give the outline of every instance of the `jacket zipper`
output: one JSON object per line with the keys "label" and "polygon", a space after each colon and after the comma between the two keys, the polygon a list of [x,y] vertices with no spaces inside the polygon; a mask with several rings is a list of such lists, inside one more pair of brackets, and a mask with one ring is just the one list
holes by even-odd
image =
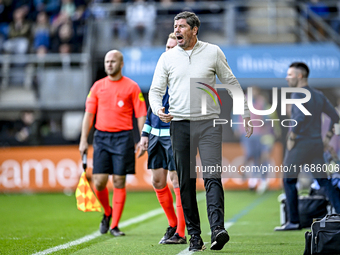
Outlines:
{"label": "jacket zipper", "polygon": [[198,42],[197,40],[197,42],[193,48],[191,54],[190,55],[183,49],[182,49],[187,55],[189,59],[189,64],[191,64],[191,55],[192,55],[195,48]]}

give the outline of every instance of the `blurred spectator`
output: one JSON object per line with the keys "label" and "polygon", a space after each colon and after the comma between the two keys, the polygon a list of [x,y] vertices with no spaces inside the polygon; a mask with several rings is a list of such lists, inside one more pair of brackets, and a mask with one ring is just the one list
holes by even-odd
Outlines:
{"label": "blurred spectator", "polygon": [[[103,28],[102,33],[108,38],[112,36],[117,46],[120,43],[126,44],[128,37],[128,30],[125,18],[126,18],[126,9],[122,2],[127,0],[92,0],[91,10],[90,8],[91,16],[98,20],[104,20],[110,18],[110,24],[104,21],[103,24],[105,24]],[[103,4],[107,4],[110,3],[113,5],[109,8],[106,8],[107,5],[100,5]],[[118,38],[121,41],[117,41]]]}
{"label": "blurred spectator", "polygon": [[72,0],[61,0],[61,6],[60,10],[58,14],[54,19],[52,23],[53,27],[58,27],[65,23],[66,23],[70,20],[72,21],[76,21],[80,20],[83,16],[84,12],[86,8],[85,3],[83,0],[76,0],[78,1]]}
{"label": "blurred spectator", "polygon": [[[61,127],[61,115],[58,113],[51,113],[28,110],[20,112],[20,117],[16,120],[0,120],[0,147],[5,146],[15,146],[38,145],[49,145],[70,144],[72,143],[77,144],[79,143],[79,139],[76,141],[66,141],[63,137]],[[15,115],[19,113],[13,113]]]}
{"label": "blurred spectator", "polygon": [[70,53],[77,52],[82,43],[83,36],[85,23],[84,22],[84,15],[86,8],[84,0],[61,0],[61,8],[59,14],[55,18],[52,23],[51,30],[54,37],[54,42],[52,46],[52,51],[56,52],[65,53]]}
{"label": "blurred spectator", "polygon": [[[168,15],[173,14],[173,15],[178,13],[180,11],[173,11],[169,9],[173,6],[174,1],[172,0],[160,0],[160,5],[162,9],[159,10],[158,14],[161,15]],[[172,23],[174,22],[171,19]]]}
{"label": "blurred spectator", "polygon": [[49,48],[50,48],[50,26],[49,19],[46,13],[47,12],[39,12],[37,16],[36,22],[33,26],[32,31],[34,43],[33,42],[34,52],[35,52],[40,55],[41,54],[45,54],[47,53]]}
{"label": "blurred spectator", "polygon": [[36,117],[34,112],[32,111],[24,111],[20,113],[20,120],[17,125],[18,129],[18,130],[15,134],[15,138],[19,143],[24,144],[28,144],[32,145],[38,143],[38,122],[36,121]]}
{"label": "blurred spectator", "polygon": [[34,10],[35,10],[33,2],[33,0],[12,0],[12,5],[11,3],[12,10],[15,10],[19,8],[24,8],[26,13],[26,18],[31,21],[35,19],[35,15]]}
{"label": "blurred spectator", "polygon": [[26,18],[28,10],[25,6],[15,9],[13,16],[13,22],[11,22],[9,26],[9,30],[8,39],[4,43],[3,47],[5,52],[9,53],[22,54],[27,53],[29,48],[31,36],[31,24]]}
{"label": "blurred spectator", "polygon": [[183,6],[181,11],[186,11],[193,12],[197,14],[200,14],[201,13],[200,9],[195,9],[196,3],[196,1],[194,0],[184,0],[183,2]]}
{"label": "blurred spectator", "polygon": [[157,20],[158,24],[157,25],[163,29],[161,29],[157,30],[157,34],[158,38],[165,38],[169,35],[169,31],[173,31],[173,26],[174,24],[173,17],[178,14],[182,10],[174,10],[173,7],[174,4],[174,0],[160,0],[160,9],[158,9],[157,14],[160,17],[165,17]]}
{"label": "blurred spectator", "polygon": [[156,13],[156,9],[154,5],[143,0],[134,0],[133,4],[132,4],[127,7],[126,16],[127,23],[132,41],[132,46],[149,46],[152,44],[155,26]]}
{"label": "blurred spectator", "polygon": [[91,3],[91,14],[94,18],[98,20],[101,19],[107,18],[107,12],[104,7],[98,5],[98,4],[107,3],[108,3],[108,0],[92,0]]}
{"label": "blurred spectator", "polygon": [[0,0],[0,54],[1,52],[3,47],[3,43],[5,39],[7,39],[9,27],[9,24],[11,20],[12,13],[11,4],[12,0]]}
{"label": "blurred spectator", "polygon": [[67,54],[77,52],[78,47],[77,44],[73,27],[72,22],[69,20],[68,22],[64,23],[60,26],[56,32],[52,45],[52,51],[56,53],[60,53]]}
{"label": "blurred spectator", "polygon": [[113,22],[113,34],[120,39],[120,40],[125,41],[128,39],[128,29],[125,21],[126,11],[125,13],[125,8],[122,8],[122,0],[111,0],[111,2],[115,8],[115,11],[111,12],[110,15],[110,16],[114,17]]}
{"label": "blurred spectator", "polygon": [[66,15],[68,17],[73,17],[75,15],[76,11],[76,6],[74,2],[74,0],[62,0],[61,10],[60,11],[59,15]]}
{"label": "blurred spectator", "polygon": [[41,12],[46,12],[48,16],[52,18],[52,19],[59,13],[61,5],[61,1],[59,0],[33,0],[34,5],[35,9],[38,13]]}
{"label": "blurred spectator", "polygon": [[[329,143],[329,146],[333,148],[338,157],[340,158],[340,136],[334,134]],[[322,135],[325,136],[328,129],[330,123],[330,119],[326,114],[322,114]],[[337,99],[337,104],[335,108],[335,109],[340,117],[340,97],[338,98]],[[325,149],[327,149],[326,147]]]}

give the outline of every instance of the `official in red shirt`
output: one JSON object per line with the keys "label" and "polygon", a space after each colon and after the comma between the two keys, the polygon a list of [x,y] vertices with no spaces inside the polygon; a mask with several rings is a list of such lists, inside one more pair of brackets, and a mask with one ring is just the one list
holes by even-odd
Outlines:
{"label": "official in red shirt", "polygon": [[[122,75],[123,61],[123,55],[118,50],[112,50],[106,54],[104,63],[106,72],[108,76],[95,82],[90,91],[87,98],[79,149],[81,155],[87,152],[88,146],[88,136],[96,116],[95,130],[93,145],[94,150],[93,157],[93,179],[95,188],[94,190],[104,209],[104,214],[103,219],[100,224],[100,233],[105,234],[109,230],[112,235],[117,236],[126,235],[118,229],[118,223],[123,211],[126,195],[125,182],[126,174],[135,174],[135,166],[134,143],[132,130],[133,126],[132,116],[134,112],[137,119],[139,131],[142,132],[147,113],[145,101],[140,89],[136,82]],[[109,201],[109,193],[106,186],[108,181],[109,175],[112,175],[114,190],[111,207]],[[111,226],[109,225],[112,217]]]}

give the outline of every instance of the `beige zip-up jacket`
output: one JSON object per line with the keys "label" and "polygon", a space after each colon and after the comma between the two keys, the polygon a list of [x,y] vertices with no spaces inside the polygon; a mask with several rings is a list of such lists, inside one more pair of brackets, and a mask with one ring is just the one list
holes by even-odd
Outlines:
{"label": "beige zip-up jacket", "polygon": [[[218,118],[220,113],[220,107],[218,103],[216,104],[210,96],[207,96],[207,109],[206,114],[202,114],[201,109],[201,98],[202,90],[196,88],[201,86],[196,82],[200,81],[209,85],[215,89],[216,79],[216,75],[222,83],[241,87],[239,83],[233,74],[222,51],[218,46],[204,42],[198,40],[195,45],[190,55],[179,46],[174,47],[173,49],[162,54],[158,62],[155,70],[151,87],[149,93],[149,101],[153,113],[157,115],[158,110],[162,107],[162,99],[168,85],[169,87],[169,113],[174,117],[172,121],[185,120],[190,120],[192,121]],[[244,96],[244,113],[243,118],[250,117],[250,115],[246,99]],[[216,97],[212,91],[209,92],[212,94]]]}

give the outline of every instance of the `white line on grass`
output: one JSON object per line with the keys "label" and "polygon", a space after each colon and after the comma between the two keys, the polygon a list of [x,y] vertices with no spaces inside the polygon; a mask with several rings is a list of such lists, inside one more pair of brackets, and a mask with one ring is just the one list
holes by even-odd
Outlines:
{"label": "white line on grass", "polygon": [[[99,231],[97,231],[93,233],[71,242],[61,245],[50,248],[43,251],[32,254],[33,255],[44,255],[61,250],[70,248],[70,247],[84,243],[94,239],[102,235]],[[130,219],[123,222],[118,225],[121,227],[126,227],[136,223],[139,223],[153,217],[163,213],[163,209],[162,208],[158,208],[150,211],[139,216]],[[204,194],[204,192],[197,194],[197,201],[204,199],[205,192]]]}
{"label": "white line on grass", "polygon": [[58,251],[64,249],[66,249],[72,246],[78,245],[82,243],[87,242],[100,236],[102,234],[98,231],[97,231],[92,234],[88,235],[74,241],[61,245],[36,253],[32,254],[35,255],[43,255]]}
{"label": "white line on grass", "polygon": [[[189,251],[189,247],[177,254],[178,255],[184,255],[193,254],[194,252],[193,251]],[[204,242],[205,246],[210,242]]]}
{"label": "white line on grass", "polygon": [[[224,226],[226,230],[232,226],[234,224],[235,224],[238,219],[247,214],[254,208],[261,203],[266,199],[269,197],[268,192],[267,195],[265,195],[259,198],[254,201],[243,210],[235,215],[231,220],[224,223]],[[192,254],[195,252],[189,251],[189,247],[177,254],[178,255],[187,255]],[[211,232],[209,232],[208,235],[211,235]],[[206,245],[209,242],[205,242]]]}
{"label": "white line on grass", "polygon": [[235,222],[226,222],[225,221],[224,226],[226,230],[230,228]]}

